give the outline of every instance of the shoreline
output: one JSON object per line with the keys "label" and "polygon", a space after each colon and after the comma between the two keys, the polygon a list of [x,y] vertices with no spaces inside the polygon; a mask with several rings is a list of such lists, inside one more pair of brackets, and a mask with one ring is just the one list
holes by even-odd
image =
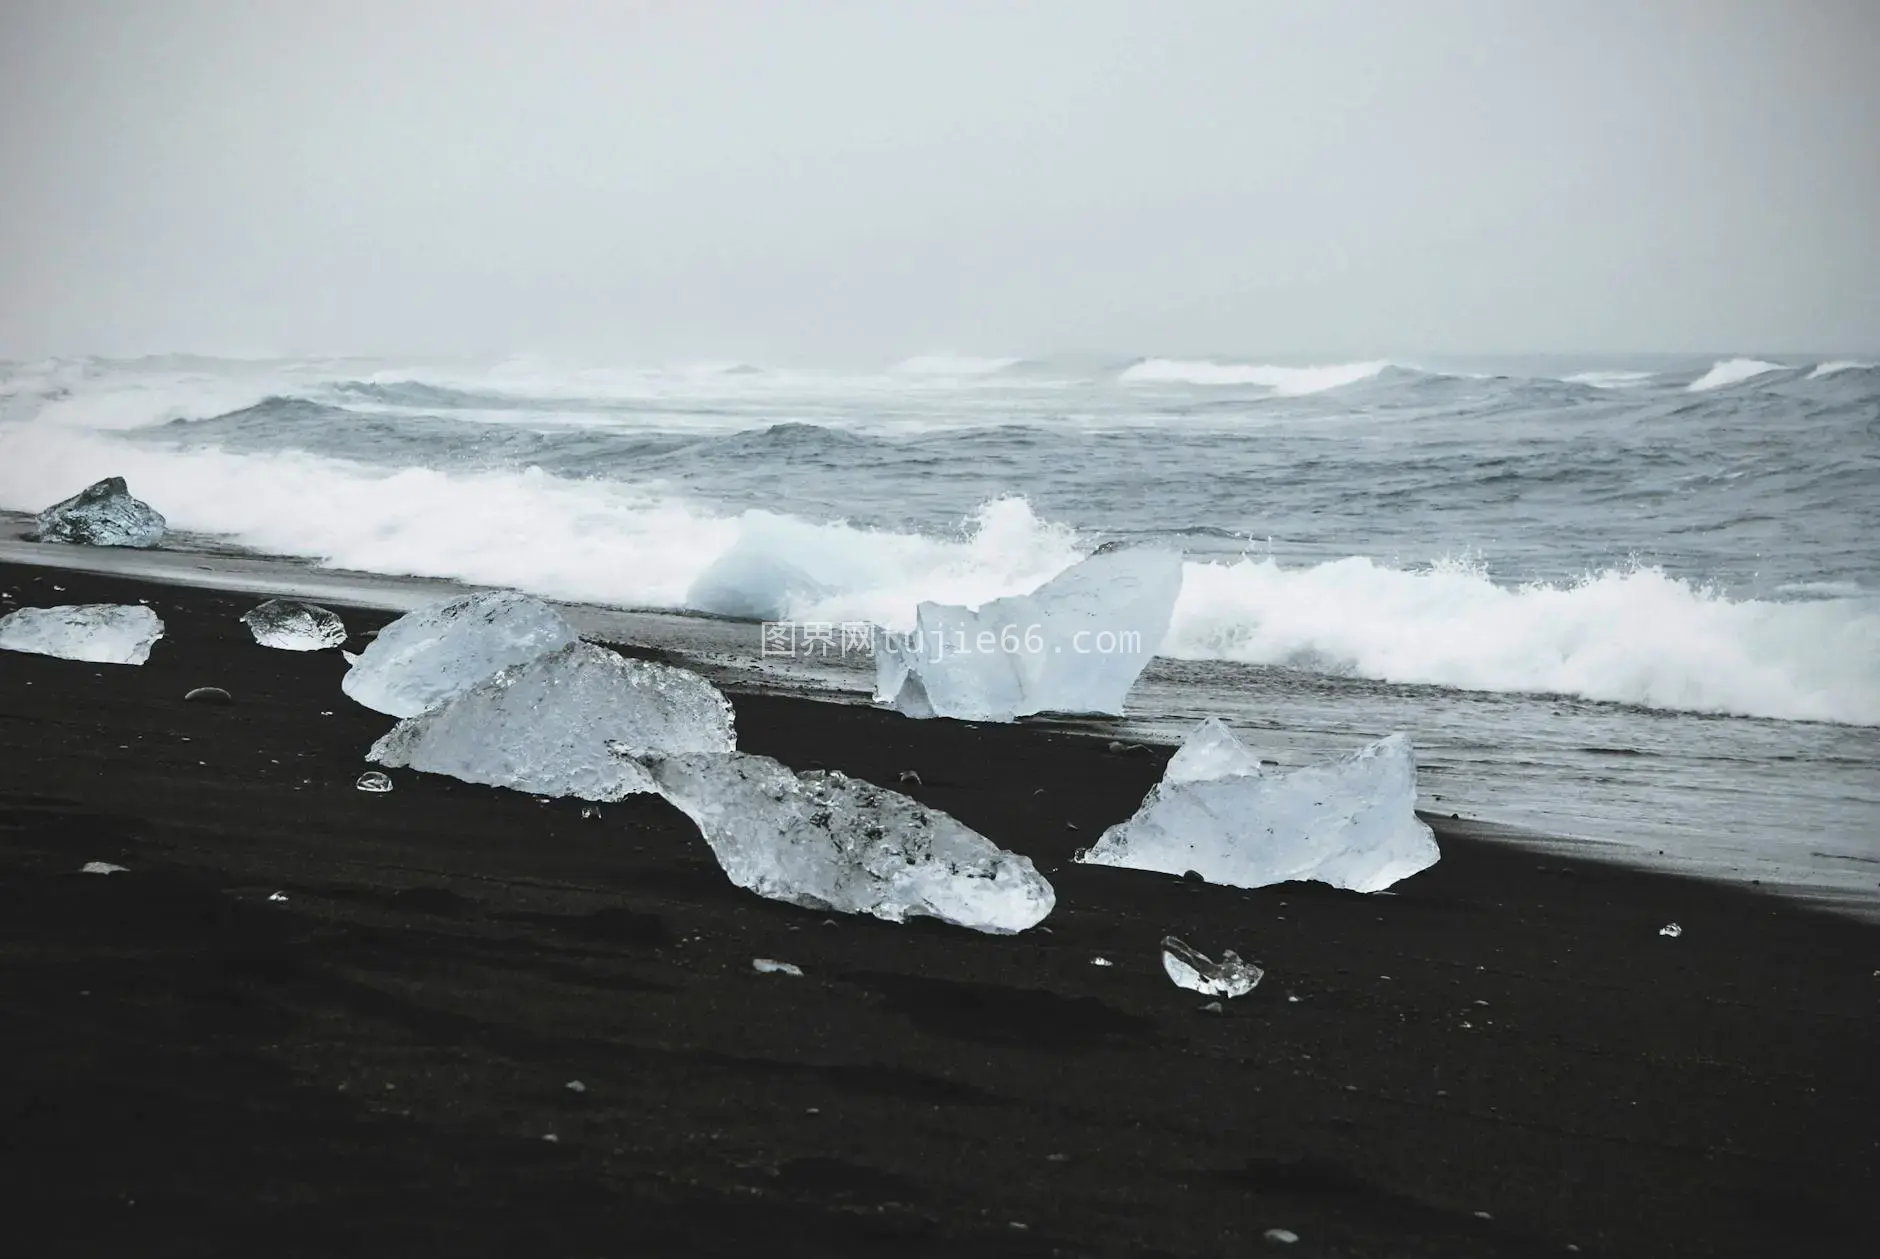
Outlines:
{"label": "shoreline", "polygon": [[[1271,1227],[1299,1234],[1301,1254],[1862,1254],[1880,1220],[1871,1116],[1880,1112],[1880,929],[1747,889],[1519,848],[1438,818],[1439,865],[1373,897],[1300,884],[1250,891],[1070,863],[1069,854],[1134,809],[1167,757],[1109,755],[1102,740],[1060,729],[912,721],[876,709],[775,694],[734,693],[741,748],[893,785],[907,767],[922,774],[915,796],[1035,860],[1059,892],[1046,928],[1011,937],[821,915],[732,888],[682,815],[645,796],[600,810],[398,770],[388,796],[355,791],[365,749],[392,721],[344,699],[339,654],[263,650],[234,618],[258,600],[243,594],[0,564],[0,585],[31,603],[149,600],[167,629],[143,667],[0,655],[0,954],[11,1187],[56,1254],[247,1254],[259,1236],[283,1254],[1193,1255],[1248,1254]],[[1262,985],[1215,1017],[1161,974],[1156,942],[1172,932],[1210,955],[1230,947],[1267,968]],[[758,956],[799,964],[803,979],[752,973]],[[199,685],[225,686],[230,706],[183,703]],[[391,615],[346,609],[354,635]],[[94,859],[129,867],[108,877],[76,873]]]}

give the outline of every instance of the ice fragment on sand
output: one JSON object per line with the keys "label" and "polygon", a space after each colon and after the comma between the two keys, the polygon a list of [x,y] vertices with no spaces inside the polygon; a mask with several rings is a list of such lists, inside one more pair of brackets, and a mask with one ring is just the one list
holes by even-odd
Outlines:
{"label": "ice fragment on sand", "polygon": [[1435,863],[1440,855],[1432,832],[1415,814],[1416,784],[1414,756],[1406,736],[1395,734],[1337,761],[1284,772],[1261,770],[1257,759],[1218,719],[1209,719],[1190,734],[1134,817],[1107,829],[1095,845],[1075,857],[1079,862],[1182,874],[1194,870],[1209,882],[1255,888],[1292,880],[1313,880],[1361,892],[1376,892]]}
{"label": "ice fragment on sand", "polygon": [[270,894],[267,898],[268,902],[279,903],[284,903],[288,901],[288,897],[283,891],[277,891]]}
{"label": "ice fragment on sand", "polygon": [[358,778],[355,785],[359,791],[371,793],[385,793],[393,790],[393,784],[389,776],[379,771],[367,771]]}
{"label": "ice fragment on sand", "polygon": [[559,612],[542,601],[514,591],[497,591],[467,596],[414,611],[384,627],[344,677],[341,690],[363,706],[401,718],[416,715],[480,683],[501,669],[529,661],[577,640],[576,633]]}
{"label": "ice fragment on sand", "polygon": [[130,494],[123,477],[109,477],[94,483],[77,494],[38,513],[30,537],[40,542],[59,542],[98,546],[149,547],[157,545],[167,528],[163,515]]}
{"label": "ice fragment on sand", "polygon": [[1290,1230],[1282,1228],[1273,1228],[1265,1231],[1262,1236],[1266,1241],[1279,1244],[1290,1244],[1295,1243],[1299,1240],[1298,1235]]}
{"label": "ice fragment on sand", "polygon": [[636,756],[731,752],[736,747],[732,707],[716,687],[689,670],[624,657],[591,643],[573,642],[548,655],[506,669],[431,710],[406,719],[371,747],[368,761],[444,774],[466,781],[546,795],[610,802],[656,788]]}
{"label": "ice fragment on sand", "polygon": [[328,609],[312,604],[293,600],[271,599],[246,612],[240,619],[249,629],[256,642],[265,647],[295,651],[315,651],[338,646],[346,640],[347,632],[341,619]]}
{"label": "ice fragment on sand", "polygon": [[1171,935],[1162,941],[1162,960],[1166,972],[1177,986],[1210,996],[1234,998],[1252,991],[1262,979],[1264,972],[1260,967],[1243,960],[1232,950],[1224,952],[1218,964]]}
{"label": "ice fragment on sand", "polygon": [[568,1091],[579,1094],[587,1092],[587,1087],[581,1080],[570,1080],[565,1086]]}
{"label": "ice fragment on sand", "polygon": [[81,868],[82,873],[106,875],[122,872],[128,872],[127,867],[108,862],[98,861],[91,861],[86,863]]}
{"label": "ice fragment on sand", "polygon": [[1113,966],[1112,960],[1101,956],[1096,956],[1091,959],[1092,966],[1107,968]]}
{"label": "ice fragment on sand", "polygon": [[775,974],[797,977],[803,977],[803,971],[797,966],[791,963],[765,958],[754,958],[751,966],[756,973]]}
{"label": "ice fragment on sand", "polygon": [[1660,928],[1659,933],[1663,937],[1676,938],[1680,937],[1682,933],[1682,927],[1678,924],[1674,922],[1667,924]]}
{"label": "ice fragment on sand", "polygon": [[811,908],[872,915],[895,923],[921,915],[989,933],[1014,933],[1036,925],[1052,910],[1056,895],[1028,858],[1005,851],[946,814],[897,793],[834,771],[795,772],[771,758],[734,754],[649,758],[645,763],[661,794],[694,821],[732,882],[763,896]]}
{"label": "ice fragment on sand", "polygon": [[1165,638],[1182,580],[1182,558],[1177,552],[1151,549],[1126,549],[1092,556],[1025,595],[994,600],[978,609],[928,602],[918,605],[915,628],[910,634],[876,633],[876,699],[910,716],[996,721],[1043,712],[1122,714],[1126,694]]}
{"label": "ice fragment on sand", "polygon": [[192,688],[182,696],[186,702],[193,702],[226,705],[232,703],[232,696],[225,688],[211,686]]}
{"label": "ice fragment on sand", "polygon": [[150,608],[140,605],[91,604],[19,609],[0,618],[0,648],[94,663],[140,665],[147,660],[152,646],[164,633],[163,623]]}

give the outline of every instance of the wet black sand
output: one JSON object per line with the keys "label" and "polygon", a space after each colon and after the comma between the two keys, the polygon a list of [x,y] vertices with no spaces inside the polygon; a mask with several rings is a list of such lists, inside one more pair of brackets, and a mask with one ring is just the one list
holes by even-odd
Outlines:
{"label": "wet black sand", "polygon": [[[841,1256],[1396,1254],[1869,1254],[1880,1220],[1880,937],[1875,928],[1746,891],[1535,854],[1438,822],[1445,860],[1385,897],[1294,887],[1248,892],[1067,863],[1070,852],[1131,811],[1160,771],[1161,756],[1112,756],[1100,741],[1033,728],[974,728],[786,698],[735,696],[743,747],[884,782],[917,768],[915,794],[1040,862],[1060,894],[1048,931],[1010,938],[811,914],[731,888],[683,817],[656,800],[583,808],[398,771],[391,795],[355,791],[365,748],[392,723],[340,695],[341,659],[262,650],[235,620],[255,599],[53,570],[0,566],[0,587],[29,604],[148,599],[169,631],[141,669],[0,655],[0,1220],[35,1255]],[[1264,985],[1217,1017],[1162,976],[1155,942],[1171,931],[1209,952],[1232,946],[1269,968]],[[751,973],[753,956],[797,962],[802,979]],[[199,684],[228,688],[229,707],[181,702]],[[130,867],[108,878],[75,873],[91,859]],[[1300,1235],[1290,1248],[1262,1240],[1271,1227]]]}

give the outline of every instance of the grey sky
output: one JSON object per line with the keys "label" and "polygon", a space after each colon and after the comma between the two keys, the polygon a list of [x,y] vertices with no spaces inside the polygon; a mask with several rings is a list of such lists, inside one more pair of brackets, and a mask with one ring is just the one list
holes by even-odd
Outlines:
{"label": "grey sky", "polygon": [[1033,353],[1064,349],[1255,356],[1575,350],[1873,350],[1880,344],[1880,6],[1870,0],[1645,2],[985,3],[598,3],[0,0],[0,353],[561,353],[631,361],[710,357],[816,361],[922,352]]}

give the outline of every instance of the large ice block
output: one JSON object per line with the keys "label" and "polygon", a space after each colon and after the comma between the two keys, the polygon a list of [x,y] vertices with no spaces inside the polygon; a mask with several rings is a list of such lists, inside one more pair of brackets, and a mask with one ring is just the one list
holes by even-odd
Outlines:
{"label": "large ice block", "polygon": [[681,668],[631,659],[590,643],[575,642],[554,652],[508,668],[430,710],[404,720],[370,748],[367,760],[545,796],[572,796],[595,801],[614,801],[655,787],[635,757],[655,754],[726,753],[735,748],[733,712],[726,698],[704,678]]}
{"label": "large ice block", "polygon": [[1130,548],[1100,553],[1069,568],[1029,594],[995,600],[978,609],[928,602],[918,605],[915,630],[905,635],[878,630],[875,641],[877,672],[875,699],[910,716],[1002,721],[1043,712],[1121,715],[1126,695],[1165,637],[1183,578],[1180,554],[1152,548]]}
{"label": "large ice block", "polygon": [[342,679],[342,691],[361,705],[401,718],[416,715],[480,683],[501,669],[528,661],[576,641],[578,635],[558,611],[540,600],[514,591],[493,591],[454,599],[413,611],[384,627]]}
{"label": "large ice block", "polygon": [[91,604],[19,609],[0,618],[0,649],[99,663],[141,665],[147,660],[153,644],[164,635],[164,624],[154,611],[143,605]]}
{"label": "large ice block", "polygon": [[1252,888],[1293,880],[1312,880],[1362,892],[1378,891],[1435,863],[1440,855],[1431,829],[1415,816],[1416,772],[1410,742],[1396,733],[1340,760],[1286,772],[1267,771],[1219,719],[1209,719],[1192,732],[1134,816],[1106,830],[1095,845],[1075,857],[1079,862],[1180,874],[1193,870],[1211,882]]}
{"label": "large ice block", "polygon": [[946,814],[901,795],[835,771],[797,773],[768,757],[737,754],[650,758],[644,762],[662,794],[695,822],[731,881],[762,896],[812,908],[870,915],[894,922],[923,915],[988,933],[1016,933],[1042,922],[1056,903],[1053,888],[1026,857],[1007,852]]}
{"label": "large ice block", "polygon": [[130,495],[125,478],[113,476],[94,483],[77,494],[38,513],[31,536],[34,540],[99,546],[150,547],[159,543],[167,528],[165,518],[147,504]]}
{"label": "large ice block", "polygon": [[247,612],[239,619],[247,625],[257,644],[276,649],[298,651],[315,651],[337,646],[346,640],[347,632],[341,619],[328,609],[313,604],[292,600],[270,599]]}

